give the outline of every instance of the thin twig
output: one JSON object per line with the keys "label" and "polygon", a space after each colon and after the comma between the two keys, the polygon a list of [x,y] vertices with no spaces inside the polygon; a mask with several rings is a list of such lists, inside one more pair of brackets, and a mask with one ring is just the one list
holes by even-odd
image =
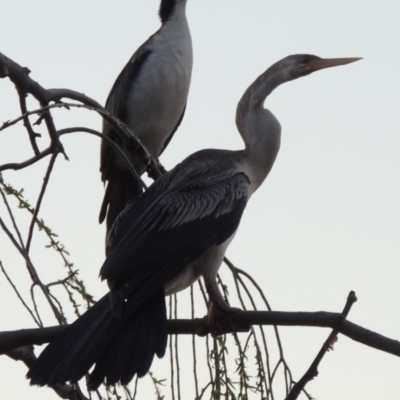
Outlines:
{"label": "thin twig", "polygon": [[50,176],[54,166],[57,157],[59,152],[53,153],[51,158],[45,175],[43,179],[43,184],[35,206],[34,211],[32,216],[25,248],[27,253],[29,253],[31,242],[33,235],[33,231],[41,205],[47,186],[49,182]]}
{"label": "thin twig", "polygon": [[58,310],[53,303],[49,295],[48,290],[44,284],[41,281],[31,260],[24,247],[20,246],[1,218],[0,219],[0,226],[9,238],[15,247],[19,252],[25,260],[27,264],[29,270],[33,277],[34,281],[41,289],[49,303],[52,310],[57,320],[61,323],[65,322],[64,318],[59,314]]}
{"label": "thin twig", "polygon": [[54,150],[53,148],[49,147],[48,147],[37,155],[19,163],[14,163],[14,162],[1,165],[0,168],[0,173],[1,171],[10,170],[19,170],[23,169],[32,165],[51,154],[53,154]]}
{"label": "thin twig", "polygon": [[[35,133],[33,129],[28,116],[27,115],[24,119],[24,125],[28,133],[29,139],[33,150],[35,155],[39,155],[39,150],[38,146],[36,142],[36,138],[40,136],[39,134]],[[26,102],[27,92],[21,88],[17,87],[17,91],[18,93],[20,106],[22,114],[23,114],[27,113],[27,109]]]}
{"label": "thin twig", "polygon": [[[330,334],[319,352],[311,365],[307,371],[303,376],[292,388],[289,394],[286,398],[286,400],[296,400],[300,394],[304,389],[307,383],[313,379],[318,375],[318,367],[324,356],[327,352],[333,348],[333,344],[336,342],[339,331],[334,329]],[[357,298],[354,291],[351,291],[348,296],[346,303],[341,315],[346,319],[352,306],[357,300]]]}
{"label": "thin twig", "polygon": [[[173,347],[172,340],[169,341],[170,361],[170,369],[171,389],[171,395],[172,400],[176,399],[175,398],[174,381],[174,364],[173,351]],[[172,296],[170,296],[169,301],[169,312],[170,318],[172,318],[173,312],[173,305]]]}
{"label": "thin twig", "polygon": [[[31,298],[34,309],[35,314],[40,324],[40,327],[43,327],[43,323],[41,319],[37,304],[35,297],[35,294],[34,289],[36,285],[35,280],[33,277],[33,281],[34,281],[31,286],[30,289]],[[49,294],[50,296],[50,293]]]}
{"label": "thin twig", "polygon": [[66,134],[77,132],[84,132],[98,137],[107,142],[113,149],[122,158],[130,172],[140,185],[146,190],[147,186],[141,178],[134,167],[129,158],[122,148],[111,139],[107,136],[95,130],[89,128],[83,127],[76,127],[72,128],[66,128],[58,131],[59,136]]}
{"label": "thin twig", "polygon": [[22,297],[18,290],[5,270],[1,260],[0,261],[0,268],[2,271],[7,280],[16,294],[18,298],[21,302],[22,304],[31,316],[34,321],[38,326],[42,326],[42,325],[37,319],[32,311]]}
{"label": "thin twig", "polygon": [[[284,358],[283,349],[280,337],[278,328],[277,326],[273,326],[275,333],[276,341],[279,349],[280,359],[273,372],[271,376],[270,370],[270,366],[267,358],[267,369],[269,374],[269,378],[271,382],[272,382],[280,364],[278,363],[282,362],[285,370],[285,375],[286,393],[288,394],[290,390],[291,385],[293,381],[291,372]],[[254,279],[254,278],[245,271],[235,267],[225,256],[224,261],[229,268],[235,276],[243,275],[249,280],[256,289],[261,297],[267,309],[271,311],[272,309],[261,288]],[[266,339],[264,334],[262,331],[262,337],[265,351],[268,358],[268,353]],[[273,400],[273,393],[271,388],[268,389]],[[305,393],[307,397],[310,397],[308,393]],[[243,286],[244,282],[240,279]],[[289,382],[288,379],[288,373],[289,375]]]}
{"label": "thin twig", "polygon": [[[64,108],[68,109],[73,108],[82,108],[97,112],[100,115],[114,128],[116,132],[121,138],[128,148],[131,146],[132,141],[137,144],[143,149],[145,156],[144,163],[150,166],[155,171],[157,175],[162,175],[162,171],[163,169],[157,158],[153,156],[141,139],[133,133],[131,129],[119,119],[111,114],[103,108],[98,108],[82,104],[61,102],[56,104],[47,105],[35,110],[30,111],[12,120],[5,122],[0,128],[1,131],[17,123],[22,120],[27,116],[36,114],[37,115],[48,115],[51,109]],[[11,163],[6,165],[6,169],[4,165],[0,167],[0,171],[7,169],[21,169],[19,168],[11,168],[10,166],[16,165]],[[50,148],[50,152],[54,151],[54,147],[53,144]],[[43,158],[41,153],[37,156]]]}
{"label": "thin twig", "polygon": [[6,207],[8,213],[12,222],[13,226],[18,238],[20,244],[22,248],[23,246],[23,241],[22,236],[20,232],[19,228],[17,224],[13,213],[10,206],[9,202],[8,202],[3,190],[0,187],[0,192],[4,203]]}
{"label": "thin twig", "polygon": [[[197,366],[196,345],[196,339],[195,335],[192,335],[192,346],[193,366],[193,371],[195,387],[195,392],[196,396],[195,399],[199,398],[198,378],[197,370]],[[194,288],[192,284],[190,287],[191,311],[191,318],[194,319]]]}
{"label": "thin twig", "polygon": [[[36,218],[36,223],[40,231],[43,230],[50,240],[50,245],[46,247],[53,247],[61,257],[65,265],[68,269],[70,273],[69,275],[76,285],[76,286],[71,283],[66,281],[65,285],[68,285],[75,290],[77,290],[89,307],[93,302],[93,297],[85,291],[86,289],[82,281],[77,278],[77,271],[72,270],[73,264],[69,262],[66,256],[69,254],[61,243],[55,240],[56,235],[45,223],[42,219],[40,220]],[[33,215],[35,210],[23,196],[22,194],[22,190],[17,190],[10,185],[5,183],[0,175],[0,186],[1,184],[7,194],[15,196],[19,202],[19,207],[25,209]],[[77,315],[80,315],[77,305],[70,291],[66,288],[70,299],[75,309]],[[16,227],[17,232],[19,236],[22,249],[24,246],[20,233]],[[35,278],[32,274],[31,278],[33,282],[35,282]],[[12,213],[10,218],[13,218]]]}
{"label": "thin twig", "polygon": [[[180,367],[179,363],[178,344],[178,335],[175,335],[175,358],[177,381],[177,386],[178,400],[181,400],[180,383]],[[174,303],[174,319],[178,319],[177,306],[177,296],[175,293],[174,295],[170,297],[173,297]]]}

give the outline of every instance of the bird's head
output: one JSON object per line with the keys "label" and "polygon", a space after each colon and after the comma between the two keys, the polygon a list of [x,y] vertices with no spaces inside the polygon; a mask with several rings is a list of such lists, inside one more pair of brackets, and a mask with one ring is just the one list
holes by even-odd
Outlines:
{"label": "bird's head", "polygon": [[360,60],[362,58],[333,58],[325,59],[314,55],[304,54],[298,54],[289,56],[283,59],[279,63],[279,67],[285,74],[287,79],[291,80],[308,75],[316,71],[323,69],[347,64]]}

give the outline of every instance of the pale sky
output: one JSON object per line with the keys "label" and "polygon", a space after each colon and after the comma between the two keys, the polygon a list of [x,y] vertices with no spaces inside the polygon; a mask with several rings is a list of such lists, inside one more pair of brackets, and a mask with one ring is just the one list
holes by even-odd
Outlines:
{"label": "pale sky", "polygon": [[[265,103],[281,122],[283,133],[281,150],[271,174],[248,204],[238,233],[226,254],[234,263],[251,274],[263,288],[273,308],[284,311],[341,311],[349,291],[354,289],[359,299],[348,316],[351,321],[395,339],[400,339],[399,303],[400,249],[398,242],[400,231],[400,125],[398,95],[400,91],[400,54],[396,46],[400,35],[400,4],[394,1],[361,0],[345,1],[188,0],[187,12],[194,46],[194,70],[185,119],[161,161],[169,169],[193,151],[205,148],[239,149],[243,145],[234,123],[236,104],[249,84],[271,64],[290,54],[309,53],[324,57],[364,57],[361,62],[322,71],[279,87]],[[34,2],[5,2],[0,27],[0,51],[32,71],[31,76],[46,88],[61,87],[77,90],[103,103],[116,77],[135,49],[159,27],[157,16],[159,0],[83,1],[56,2],[38,0]],[[43,217],[59,236],[90,289],[98,298],[107,288],[96,277],[103,260],[104,227],[96,224],[103,191],[98,170],[100,141],[84,134],[75,134],[63,139],[70,162],[58,159],[43,209]],[[400,391],[400,360],[340,336],[336,348],[323,359],[318,378],[306,387],[313,397],[326,400],[398,398]],[[305,372],[329,331],[316,328],[280,328],[287,360],[297,379]],[[56,395],[49,389],[30,388],[25,378],[26,367],[6,357],[0,357],[0,382],[4,398],[56,399]],[[34,327],[32,320],[16,299],[4,278],[0,274],[0,331]],[[20,124],[17,129],[0,132],[0,163],[24,160],[29,154],[24,130]],[[46,161],[24,171],[4,173],[5,180],[23,188],[33,204],[46,166]],[[100,130],[101,119],[92,113],[74,110],[54,113],[58,128],[81,124]],[[0,79],[0,122],[17,117],[18,103],[12,83]],[[27,277],[23,263],[0,233],[0,259],[15,279]],[[52,259],[39,243],[40,234],[32,258],[49,281],[59,278],[61,269],[52,270]],[[46,324],[55,325],[55,320],[50,315]]]}

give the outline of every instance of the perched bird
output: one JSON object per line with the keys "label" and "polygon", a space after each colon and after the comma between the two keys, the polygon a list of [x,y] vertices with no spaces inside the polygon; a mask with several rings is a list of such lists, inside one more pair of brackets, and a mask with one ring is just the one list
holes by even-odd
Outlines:
{"label": "perched bird", "polygon": [[183,290],[202,276],[212,305],[208,319],[210,323],[221,315],[233,311],[225,302],[216,282],[216,276],[226,250],[237,230],[247,202],[269,174],[280,148],[281,126],[272,113],[263,107],[266,97],[280,84],[309,74],[320,69],[347,64],[359,60],[357,58],[324,59],[311,55],[291,55],[271,66],[246,90],[237,107],[236,124],[245,144],[245,149],[237,151],[209,149],[194,153],[152,184],[146,192],[132,200],[118,217],[109,234],[109,252],[100,272],[101,278],[107,280],[110,292],[69,327],[44,350],[28,373],[32,384],[51,385],[68,381],[77,382],[95,364],[88,381],[88,388],[93,391],[105,380],[108,384],[127,383],[136,375],[143,376],[149,369],[155,354],[161,358],[164,354],[167,342],[167,316],[164,296]]}
{"label": "perched bird", "polygon": [[[105,108],[129,127],[143,142],[153,156],[159,157],[168,144],[183,119],[190,85],[193,59],[191,37],[185,12],[187,0],[161,0],[159,14],[162,24],[159,30],[137,49],[116,80],[108,97]],[[102,141],[100,169],[102,181],[107,183],[99,218],[101,224],[107,216],[107,233],[111,227],[117,215],[123,210],[130,199],[142,193],[142,186],[131,174],[123,160],[119,157],[106,141]],[[142,148],[138,147],[128,150],[132,163],[139,175],[145,173],[146,167],[139,155]],[[106,120],[103,125],[103,133],[121,146],[122,141]]]}

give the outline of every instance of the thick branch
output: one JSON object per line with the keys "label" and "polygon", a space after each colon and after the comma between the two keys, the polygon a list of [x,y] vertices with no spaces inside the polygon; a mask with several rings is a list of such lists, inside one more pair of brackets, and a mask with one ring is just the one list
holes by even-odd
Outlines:
{"label": "thick branch", "polygon": [[[294,326],[324,327],[334,329],[340,333],[356,341],[376,349],[398,356],[400,356],[400,342],[371,331],[349,321],[344,319],[342,314],[338,313],[322,312],[290,312],[268,311],[246,311],[232,314],[219,320],[219,324],[221,328],[221,333],[228,333],[236,331],[234,327],[246,325],[271,325]],[[35,344],[43,344],[50,341],[66,328],[66,325],[46,328],[32,329],[13,331],[0,332],[0,354],[3,354],[16,347]],[[168,320],[168,329],[170,334],[192,334],[202,336],[209,334],[210,332],[203,319],[186,320]]]}
{"label": "thick branch", "polygon": [[103,109],[102,105],[93,99],[89,97],[84,94],[70,89],[55,88],[53,89],[49,89],[47,90],[51,95],[52,100],[56,102],[60,102],[62,98],[66,98],[78,101],[90,107],[101,109]]}
{"label": "thick branch", "polygon": [[0,78],[8,77],[18,88],[22,90],[26,93],[31,93],[40,103],[44,104],[48,104],[51,100],[51,96],[47,90],[45,89],[35,81],[29,77],[30,69],[21,66],[1,53],[0,54]]}

